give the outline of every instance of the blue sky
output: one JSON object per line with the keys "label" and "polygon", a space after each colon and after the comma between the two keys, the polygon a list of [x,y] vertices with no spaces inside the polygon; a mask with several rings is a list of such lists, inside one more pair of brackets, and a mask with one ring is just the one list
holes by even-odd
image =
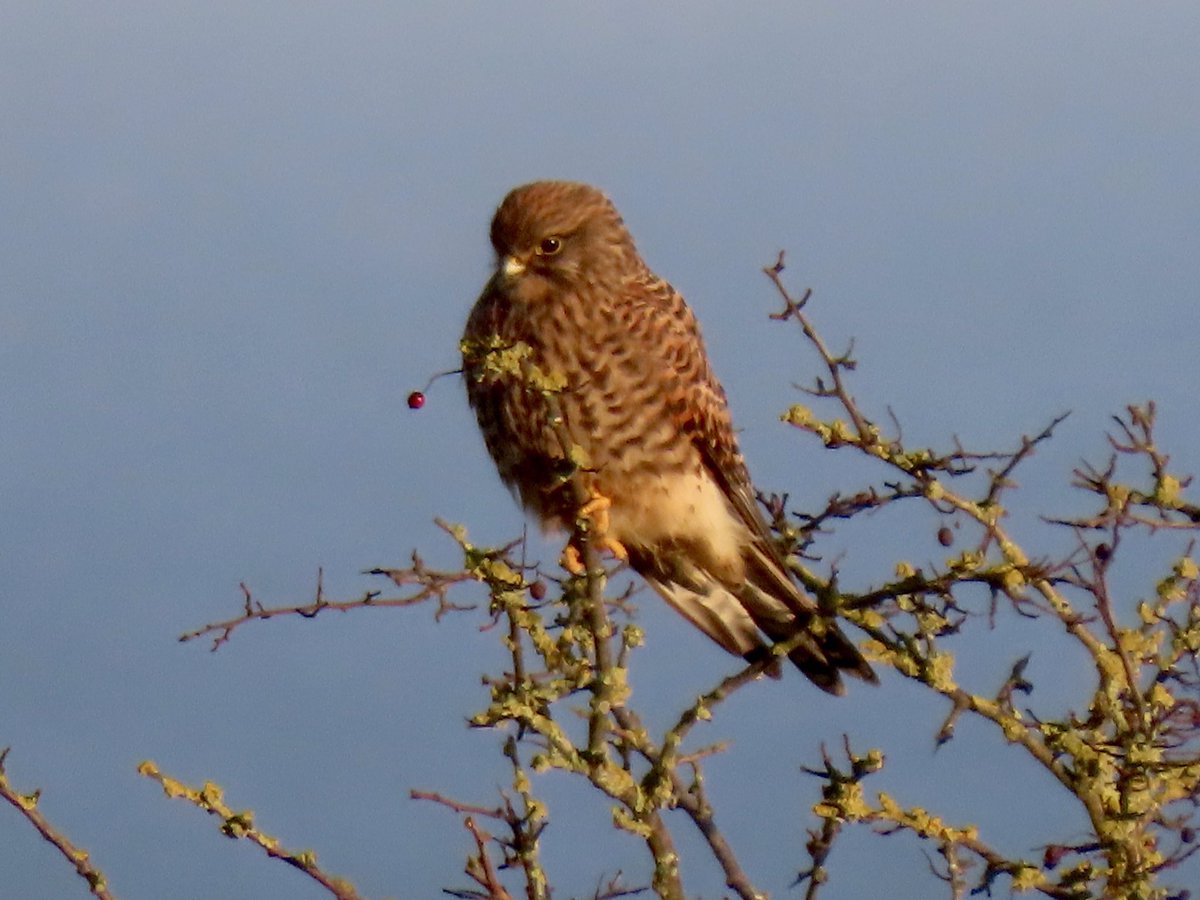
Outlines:
{"label": "blue sky", "polygon": [[[791,284],[816,290],[813,316],[832,344],[857,339],[856,393],[881,420],[890,404],[911,440],[1010,446],[1066,408],[1075,414],[1024,474],[1018,532],[1043,539],[1036,515],[1079,508],[1064,486],[1080,457],[1103,458],[1107,415],[1149,397],[1160,402],[1161,440],[1182,473],[1200,470],[1196,346],[1200,325],[1200,117],[1195,114],[1200,16],[1194,4],[1001,3],[611,4],[204,4],[9,3],[0,14],[0,728],[15,784],[44,788],[43,810],[94,856],[121,897],[318,897],[324,894],[284,867],[220,837],[199,812],[165,799],[133,769],[145,757],[186,781],[216,780],[266,828],[356,882],[366,896],[428,897],[457,884],[469,839],[453,814],[406,799],[413,786],[487,803],[506,778],[497,735],[463,727],[483,699],[478,676],[501,662],[492,641],[465,616],[436,626],[424,610],[367,613],[249,627],[218,653],[175,642],[178,633],[237,612],[242,580],[267,604],[306,600],[323,566],[327,592],[350,597],[373,585],[360,570],[403,562],[415,546],[434,564],[454,565],[455,550],[431,522],[439,514],[498,544],[519,534],[524,520],[493,474],[455,378],[436,382],[420,414],[405,409],[404,395],[457,363],[457,335],[490,266],[487,219],[510,186],[544,176],[589,180],[611,193],[650,264],[686,294],[701,320],[757,482],[809,508],[868,477],[777,421],[817,363],[791,332],[766,320],[777,302],[759,269],[787,249]],[[1000,847],[1019,852],[1083,828],[1049,782],[977,725],[934,755],[930,742],[946,710],[895,678],[835,701],[793,678],[744,690],[701,738],[734,742],[708,778],[733,843],[760,886],[781,897],[799,866],[815,786],[796,772],[844,732],[889,754],[877,787],[960,820],[982,820]],[[609,808],[563,778],[548,777],[547,858],[562,896],[582,895],[617,868],[645,881],[643,854],[609,827]],[[649,595],[640,598],[648,638],[634,680],[649,715],[663,718],[732,669],[729,660]],[[826,899],[929,895],[927,865],[913,844],[854,833],[836,853]],[[968,681],[995,689],[1012,660],[1032,648],[1031,674],[1049,704],[1077,698],[1051,667],[1059,649],[1053,629],[1011,622],[958,647]],[[837,533],[825,548],[860,585],[885,577],[896,558],[934,554],[919,513]],[[82,884],[24,822],[0,812],[0,870],[11,896],[83,896]],[[721,881],[690,836],[681,838],[689,892],[718,898]],[[997,784],[988,767],[1013,764],[1016,781]],[[1129,602],[1152,585],[1131,572]]]}

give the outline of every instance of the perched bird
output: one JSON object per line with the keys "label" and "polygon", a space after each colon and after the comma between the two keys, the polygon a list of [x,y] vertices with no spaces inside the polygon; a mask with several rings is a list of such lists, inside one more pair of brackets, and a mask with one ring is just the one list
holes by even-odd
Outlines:
{"label": "perched bird", "polygon": [[[808,678],[828,692],[843,692],[839,671],[873,682],[877,678],[855,647],[794,583],[758,509],[749,475],[735,437],[724,391],[711,370],[696,320],[681,295],[646,266],[614,205],[597,189],[577,182],[542,181],[515,188],[501,203],[490,226],[497,267],[468,317],[462,344],[467,395],[499,475],[544,528],[572,533],[582,514],[599,544],[626,561],[672,606],[727,651],[753,661],[764,657],[769,643],[804,635],[789,657]],[[563,565],[580,572],[578,552],[569,543]]]}

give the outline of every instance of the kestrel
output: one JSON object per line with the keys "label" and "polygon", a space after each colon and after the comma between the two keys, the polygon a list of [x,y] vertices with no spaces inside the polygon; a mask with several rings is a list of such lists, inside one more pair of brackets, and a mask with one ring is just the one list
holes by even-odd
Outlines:
{"label": "kestrel", "polygon": [[[769,643],[805,635],[788,656],[811,681],[830,693],[843,692],[839,671],[873,682],[877,678],[855,647],[794,583],[758,509],[748,471],[738,447],[724,391],[712,371],[695,317],[680,294],[645,265],[615,207],[599,190],[581,183],[543,180],[514,189],[501,203],[490,226],[497,267],[469,315],[462,342],[467,395],[501,478],[546,530],[573,532],[582,513],[599,543],[637,571],[668,603],[728,652],[755,661],[765,657]],[[578,553],[568,545],[563,564],[578,569]]]}

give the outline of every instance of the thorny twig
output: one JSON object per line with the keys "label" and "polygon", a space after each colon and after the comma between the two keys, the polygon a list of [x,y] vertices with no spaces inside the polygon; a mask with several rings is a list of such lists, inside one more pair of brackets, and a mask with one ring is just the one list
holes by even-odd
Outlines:
{"label": "thorny twig", "polygon": [[[446,596],[453,585],[474,580],[471,571],[440,571],[428,569],[415,551],[411,566],[405,569],[377,568],[369,570],[367,574],[385,576],[401,589],[416,585],[419,590],[407,596],[389,597],[378,591],[367,591],[360,598],[345,601],[331,600],[324,595],[323,573],[319,570],[315,598],[308,604],[267,607],[254,598],[249,588],[243,582],[239,586],[244,598],[242,614],[229,619],[209,624],[181,635],[178,641],[187,642],[214,634],[210,650],[215,651],[230,639],[237,628],[252,621],[264,621],[274,618],[293,615],[311,619],[326,611],[346,612],[354,609],[404,607],[420,604],[436,598],[438,602],[434,617],[439,619],[448,612],[469,610],[474,607],[451,603]],[[446,530],[448,526],[439,521],[439,526]]]}
{"label": "thorny twig", "polygon": [[[1145,897],[1155,874],[1178,866],[1196,850],[1181,836],[1177,850],[1157,853],[1163,832],[1185,833],[1200,792],[1200,752],[1182,753],[1180,747],[1200,745],[1200,701],[1192,697],[1200,678],[1182,676],[1181,663],[1196,671],[1195,654],[1200,645],[1200,574],[1189,547],[1157,589],[1159,601],[1139,606],[1140,627],[1122,626],[1105,576],[1124,529],[1197,529],[1198,507],[1181,496],[1191,479],[1174,476],[1153,438],[1154,407],[1130,407],[1110,443],[1116,453],[1103,471],[1085,465],[1076,471],[1076,485],[1099,496],[1105,504],[1100,514],[1073,520],[1046,520],[1078,529],[1105,528],[1110,542],[1090,548],[1085,542],[1064,561],[1031,561],[1003,523],[1002,497],[1013,485],[1011,475],[1065,418],[1060,416],[1009,454],[974,454],[959,446],[950,454],[905,449],[899,440],[884,441],[839,378],[830,387],[820,380],[810,394],[837,404],[855,427],[823,421],[802,406],[789,411],[786,420],[817,435],[829,447],[852,447],[899,473],[883,496],[873,489],[855,502],[836,497],[815,523],[844,518],[920,493],[939,514],[974,526],[980,542],[929,574],[902,562],[892,583],[855,593],[838,585],[836,567],[825,580],[796,563],[796,571],[825,608],[842,608],[871,638],[871,655],[947,698],[952,708],[938,733],[939,744],[951,738],[959,716],[969,711],[990,722],[1060,781],[1081,805],[1100,839],[1081,862],[1052,878],[1027,861],[1007,858],[985,845],[972,830],[948,828],[921,811],[906,811],[890,800],[872,808],[856,792],[837,794],[810,842],[810,897],[818,890],[829,848],[845,821],[875,822],[936,839],[947,868],[943,878],[955,897],[963,893],[964,852],[983,860],[984,871],[974,891],[989,891],[996,877],[1006,874],[1017,888],[1063,898],[1083,898],[1094,885],[1108,896]],[[953,656],[939,645],[965,622],[956,594],[971,583],[987,585],[993,597],[1006,596],[1020,615],[1038,613],[1055,618],[1094,661],[1098,685],[1086,719],[1040,720],[1016,708],[1012,696],[1033,690],[1024,672],[1028,658],[1018,660],[995,698],[970,692],[956,683]],[[786,309],[775,318],[796,318],[832,376],[854,367],[848,353],[836,358],[813,335],[802,310],[812,292],[795,302],[781,283],[782,257],[766,272],[783,297]],[[977,499],[949,486],[984,458],[1000,460]],[[1117,456],[1147,460],[1152,484],[1148,490],[1116,482]],[[1162,805],[1188,803],[1181,815],[1163,816]],[[775,508],[775,525],[787,535],[787,519]],[[938,542],[949,547],[955,535],[944,528]],[[1090,561],[1090,574],[1080,569],[1080,557]],[[830,773],[831,787],[843,783]]]}

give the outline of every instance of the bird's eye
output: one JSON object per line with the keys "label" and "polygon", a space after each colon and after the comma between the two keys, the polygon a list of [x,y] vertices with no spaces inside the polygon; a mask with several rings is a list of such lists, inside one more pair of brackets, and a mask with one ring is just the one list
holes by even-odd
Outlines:
{"label": "bird's eye", "polygon": [[554,235],[541,240],[537,251],[539,255],[547,256],[551,256],[560,252],[562,248],[562,240]]}

